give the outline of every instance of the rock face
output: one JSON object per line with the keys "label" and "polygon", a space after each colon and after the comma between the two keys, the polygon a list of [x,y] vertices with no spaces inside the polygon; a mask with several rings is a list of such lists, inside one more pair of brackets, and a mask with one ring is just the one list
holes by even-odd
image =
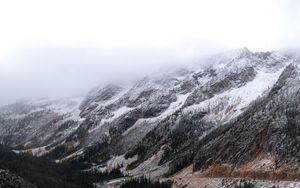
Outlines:
{"label": "rock face", "polygon": [[78,108],[82,99],[78,98],[73,99],[62,99],[58,100],[42,99],[34,101],[20,101],[10,105],[2,107],[0,111],[0,143],[2,144],[11,146],[33,154],[34,155],[39,156],[44,155],[63,143],[70,135],[76,131],[81,120],[79,116],[80,112]]}
{"label": "rock face", "polygon": [[[93,158],[93,163],[99,163],[103,170],[122,165],[127,167],[127,171],[132,174],[144,173],[157,176],[175,171],[194,162],[194,170],[201,170],[220,163],[229,163],[235,167],[240,166],[260,156],[271,155],[275,158],[275,167],[288,166],[299,167],[300,140],[299,135],[299,78],[298,62],[297,58],[277,52],[264,52],[254,53],[245,48],[217,55],[202,60],[198,66],[182,69],[160,76],[147,77],[131,85],[124,85],[112,84],[94,89],[82,101],[78,100],[19,102],[0,109],[0,142],[15,147],[17,152],[29,152],[38,156],[46,155],[59,160],[68,160],[82,156],[86,160]],[[103,168],[103,162],[107,162],[107,166]]]}
{"label": "rock face", "polygon": [[20,177],[6,170],[1,170],[0,168],[0,187],[3,188],[36,188],[35,186],[30,183],[27,182]]}
{"label": "rock face", "polygon": [[250,107],[238,118],[230,123],[222,130],[215,130],[216,134],[208,135],[206,140],[199,144],[196,157],[195,168],[200,169],[205,166],[209,166],[216,163],[220,164],[228,162],[239,166],[254,159],[259,155],[266,155],[270,154],[275,156],[274,166],[278,169],[281,168],[290,168],[289,172],[285,172],[288,178],[290,172],[291,178],[298,179],[300,175],[299,171],[300,161],[300,144],[299,140],[300,136],[299,117],[299,113],[300,89],[299,85],[300,73],[296,62],[286,67],[276,83],[268,94],[263,98],[257,101]]}

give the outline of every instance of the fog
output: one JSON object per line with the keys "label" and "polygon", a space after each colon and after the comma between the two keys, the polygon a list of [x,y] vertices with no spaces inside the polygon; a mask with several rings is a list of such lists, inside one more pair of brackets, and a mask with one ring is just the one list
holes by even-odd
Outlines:
{"label": "fog", "polygon": [[0,105],[8,104],[16,100],[25,98],[82,96],[95,86],[117,80],[133,80],[146,75],[157,73],[157,70],[164,70],[178,66],[184,66],[192,62],[201,63],[200,57],[205,56],[226,50],[245,46],[254,51],[262,51],[288,49],[298,49],[300,38],[300,2],[296,0],[243,0],[181,1],[168,0],[160,1],[142,1],[138,0],[120,1],[66,1],[13,1],[0,1],[0,86],[1,90],[0,99]]}

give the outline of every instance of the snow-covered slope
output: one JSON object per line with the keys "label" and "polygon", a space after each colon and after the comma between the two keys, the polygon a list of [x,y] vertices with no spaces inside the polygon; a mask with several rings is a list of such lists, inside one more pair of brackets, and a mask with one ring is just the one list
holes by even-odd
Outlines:
{"label": "snow-covered slope", "polygon": [[[119,141],[123,146],[121,149],[126,150],[137,143],[149,132],[160,123],[171,117],[175,118],[179,116],[178,114],[185,116],[192,116],[200,113],[205,114],[203,119],[209,123],[218,124],[226,122],[237,116],[243,112],[251,102],[267,94],[284,69],[291,61],[289,58],[276,52],[270,53],[253,53],[244,48],[227,53],[217,55],[205,60],[210,63],[203,66],[204,63],[200,62],[201,66],[187,70],[180,70],[174,73],[153,78],[149,77],[142,80],[131,86],[121,87],[123,86],[110,85],[104,88],[95,89],[87,98],[83,103],[81,107],[82,111],[81,115],[86,120],[84,124],[90,135],[88,143],[98,142],[107,137],[110,140],[117,137]],[[176,120],[171,124],[176,127]]]}
{"label": "snow-covered slope", "polygon": [[[93,163],[99,163],[102,169],[106,161],[117,158],[134,163],[136,168],[131,170],[132,174],[146,173],[145,165],[155,174],[162,174],[169,170],[169,164],[182,156],[191,155],[191,149],[200,141],[219,127],[237,119],[259,100],[269,95],[281,76],[291,64],[297,64],[295,59],[278,52],[260,52],[254,53],[245,48],[235,50],[199,60],[199,64],[188,68],[184,68],[159,76],[147,77],[131,85],[112,84],[94,89],[83,99],[75,99],[54,101],[46,100],[16,103],[0,109],[0,139],[2,143],[17,147],[15,150],[29,152],[39,156],[47,154],[57,159],[70,160],[81,156]],[[161,172],[154,173],[155,169]]]}
{"label": "snow-covered slope", "polygon": [[[62,142],[71,134],[76,131],[79,125],[82,120],[79,115],[79,106],[83,98],[74,98],[72,99],[46,99],[19,101],[11,105],[2,107],[0,111],[0,140],[2,144],[6,144],[12,146],[20,146],[24,148],[46,147],[52,144]],[[33,152],[33,154],[40,153],[36,155],[43,155],[39,152]]]}

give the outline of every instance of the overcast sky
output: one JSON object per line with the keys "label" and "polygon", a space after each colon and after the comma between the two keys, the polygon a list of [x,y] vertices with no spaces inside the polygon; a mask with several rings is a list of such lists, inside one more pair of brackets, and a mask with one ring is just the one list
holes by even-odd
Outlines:
{"label": "overcast sky", "polygon": [[245,46],[254,51],[277,50],[287,48],[298,48],[300,39],[300,0],[197,0],[193,1],[187,0],[153,0],[149,1],[137,0],[108,0],[104,1],[98,0],[93,1],[87,0],[78,1],[74,0],[54,0],[48,1],[38,0],[34,1],[30,0],[10,1],[0,1],[0,104],[6,104],[21,98],[48,96],[53,96],[57,97],[83,94],[94,86],[115,78],[126,78],[130,75],[146,74],[161,67],[187,63],[194,58],[228,49],[236,48]]}

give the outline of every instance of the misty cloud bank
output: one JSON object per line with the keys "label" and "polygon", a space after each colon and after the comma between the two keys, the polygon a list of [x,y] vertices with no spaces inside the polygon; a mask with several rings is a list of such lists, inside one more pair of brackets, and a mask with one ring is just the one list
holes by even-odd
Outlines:
{"label": "misty cloud bank", "polygon": [[26,99],[44,97],[53,97],[57,98],[75,96],[82,96],[95,86],[106,84],[110,82],[127,81],[133,81],[147,75],[156,74],[158,70],[164,70],[177,67],[183,64],[190,63],[199,57],[215,52],[217,48],[221,51],[221,47],[205,45],[207,48],[199,47],[168,50],[164,49],[138,48],[128,48],[124,49],[112,48],[113,49],[105,48],[102,49],[90,44],[77,46],[39,45],[28,45],[0,61],[0,86],[1,90],[0,105],[7,104],[20,99]]}
{"label": "misty cloud bank", "polygon": [[146,2],[138,0],[85,1],[77,0],[70,1],[66,0],[41,1],[33,0],[24,1],[20,0],[0,1],[0,87],[1,91],[0,100],[0,106],[23,98],[52,97],[65,97],[83,95],[95,86],[113,81],[134,80],[145,75],[157,73],[157,70],[164,70],[195,62],[202,56],[230,49],[246,46],[253,51],[260,51],[277,50],[289,48],[299,49],[300,34],[300,1],[292,0],[243,0],[229,0],[225,1],[217,0],[204,1],[192,0],[188,1],[166,0],[162,1],[156,0]]}

